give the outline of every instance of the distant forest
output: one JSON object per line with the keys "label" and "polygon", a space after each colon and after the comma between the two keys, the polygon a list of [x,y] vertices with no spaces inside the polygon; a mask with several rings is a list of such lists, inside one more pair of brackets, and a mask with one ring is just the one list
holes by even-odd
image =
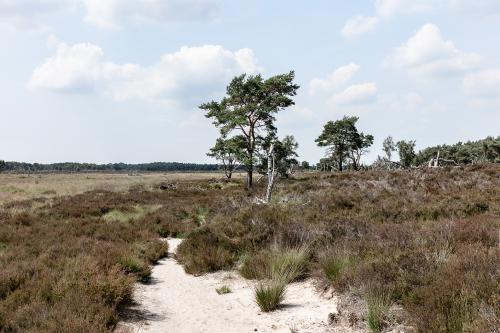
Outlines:
{"label": "distant forest", "polygon": [[[106,164],[80,163],[69,162],[48,164],[16,162],[8,162],[0,161],[0,171],[9,172],[18,172],[22,173],[29,172],[137,172],[192,172],[217,171],[222,169],[222,165],[218,164],[203,164],[171,162],[158,162],[137,164],[115,163]],[[475,141],[461,142],[451,145],[441,145],[425,148],[417,153],[413,153],[412,161],[411,165],[419,165],[424,164],[432,158],[436,157],[438,150],[441,159],[452,161],[456,164],[470,164],[486,162],[500,163],[500,136],[498,137],[488,137],[482,140]],[[302,168],[308,168],[309,163],[302,162]]]}
{"label": "distant forest", "polygon": [[151,172],[184,171],[192,171],[196,172],[207,171],[214,171],[219,170],[219,165],[215,164],[177,163],[179,162],[159,162],[136,164],[116,163],[104,164],[82,163],[75,163],[71,162],[47,164],[15,162],[5,162],[1,169],[6,172],[81,172]]}
{"label": "distant forest", "polygon": [[468,164],[484,162],[500,163],[500,136],[497,137],[488,137],[484,139],[476,141],[469,141],[464,143],[460,142],[452,145],[442,145],[425,148],[418,153],[416,157],[416,164],[424,163],[436,156],[439,150],[440,157],[446,159],[453,161],[458,164]]}

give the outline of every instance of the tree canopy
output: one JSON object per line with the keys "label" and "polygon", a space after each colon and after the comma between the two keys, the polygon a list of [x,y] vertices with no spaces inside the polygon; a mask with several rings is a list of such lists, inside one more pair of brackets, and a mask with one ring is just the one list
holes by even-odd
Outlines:
{"label": "tree canopy", "polygon": [[247,186],[251,189],[253,172],[256,161],[256,152],[264,138],[276,135],[276,129],[274,125],[276,113],[285,108],[294,104],[293,98],[299,86],[293,82],[295,75],[292,71],[286,74],[278,75],[265,79],[260,75],[241,75],[234,78],[227,87],[226,96],[219,102],[213,101],[200,105],[201,109],[206,111],[206,117],[212,119],[213,123],[220,131],[222,136],[228,136],[235,130],[243,137],[245,144],[245,155],[243,160],[247,173]]}
{"label": "tree canopy", "polygon": [[345,116],[340,120],[327,122],[324,126],[323,132],[321,134],[315,141],[320,147],[327,147],[327,154],[330,155],[339,171],[343,171],[346,161],[350,161],[352,166],[355,170],[359,169],[361,157],[373,143],[374,137],[368,134],[360,133],[356,127],[356,124],[359,118],[354,116]]}
{"label": "tree canopy", "polygon": [[243,136],[239,135],[228,139],[221,137],[216,140],[216,144],[210,150],[207,154],[207,156],[214,157],[222,163],[223,169],[227,178],[231,178],[233,172],[239,165],[241,163],[245,161],[245,155],[244,151],[245,147],[245,141]]}

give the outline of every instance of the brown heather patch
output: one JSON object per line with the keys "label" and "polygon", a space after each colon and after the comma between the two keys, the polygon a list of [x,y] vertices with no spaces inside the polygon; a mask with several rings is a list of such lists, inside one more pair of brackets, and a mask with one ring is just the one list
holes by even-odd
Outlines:
{"label": "brown heather patch", "polygon": [[269,269],[273,246],[278,243],[282,248],[308,248],[307,265],[303,265],[303,275],[315,276],[326,286],[333,286],[337,291],[362,297],[367,305],[365,313],[374,330],[382,329],[394,322],[389,309],[395,304],[407,311],[400,320],[422,332],[491,332],[497,327],[500,316],[500,251],[498,235],[500,228],[500,166],[491,165],[431,170],[346,172],[342,173],[310,173],[277,183],[275,200],[269,205],[252,204],[254,196],[264,193],[262,182],[250,194],[234,183],[205,180],[180,180],[163,190],[155,185],[136,185],[128,191],[119,192],[99,189],[70,196],[44,198],[6,203],[0,214],[0,331],[15,332],[27,331],[46,332],[52,331],[97,332],[112,330],[117,320],[117,309],[130,301],[133,282],[148,279],[150,265],[166,254],[165,244],[158,241],[158,237],[183,236],[187,238],[179,247],[177,257],[189,273],[198,274],[223,269],[233,269],[239,262],[242,274],[248,278],[263,279]]}
{"label": "brown heather patch", "polygon": [[131,301],[133,286],[136,281],[148,281],[151,266],[167,254],[167,244],[159,240],[160,236],[173,235],[184,222],[188,226],[181,231],[188,232],[199,226],[185,222],[208,218],[215,207],[216,193],[220,193],[221,189],[215,189],[206,181],[193,182],[185,181],[176,191],[163,191],[136,186],[127,192],[93,191],[75,195],[49,199],[37,199],[7,202],[0,211],[0,305],[0,332],[107,332],[113,329],[118,320],[118,309]]}

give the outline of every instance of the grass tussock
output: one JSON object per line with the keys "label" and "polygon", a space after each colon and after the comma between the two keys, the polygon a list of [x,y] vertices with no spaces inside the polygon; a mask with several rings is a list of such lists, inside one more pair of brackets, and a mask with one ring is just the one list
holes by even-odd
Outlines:
{"label": "grass tussock", "polygon": [[369,329],[373,332],[381,332],[388,324],[388,319],[389,309],[392,303],[391,298],[391,292],[384,286],[371,286],[366,292],[365,300],[367,305],[368,310],[367,315],[367,321]]}
{"label": "grass tussock", "polygon": [[216,289],[217,294],[222,295],[226,294],[231,293],[231,289],[227,286],[225,285],[223,286],[222,286]]}
{"label": "grass tussock", "polygon": [[303,278],[306,272],[309,258],[309,254],[307,246],[304,246],[299,248],[277,248],[271,251],[269,266],[269,278],[273,280],[283,281],[287,283],[293,282],[301,278]]}
{"label": "grass tussock", "polygon": [[269,280],[271,281],[261,282],[255,287],[255,298],[256,302],[260,309],[264,312],[268,312],[276,310],[283,301],[285,296],[286,288],[286,282],[281,280]]}

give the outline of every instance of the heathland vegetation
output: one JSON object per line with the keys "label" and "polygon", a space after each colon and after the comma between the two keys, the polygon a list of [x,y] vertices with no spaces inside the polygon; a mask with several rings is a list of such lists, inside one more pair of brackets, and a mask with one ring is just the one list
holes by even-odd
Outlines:
{"label": "heathland vegetation", "polygon": [[[276,113],[293,104],[293,97],[299,87],[294,83],[294,72],[269,78],[242,75],[232,80],[223,99],[203,104],[202,108],[220,131],[220,136],[208,154],[221,162],[226,177],[176,180],[114,188],[99,187],[81,192],[26,197],[22,200],[4,200],[0,216],[0,332],[97,332],[114,330],[121,310],[131,302],[134,282],[148,282],[152,265],[167,254],[167,245],[159,238],[184,237],[175,255],[187,273],[198,275],[221,270],[237,270],[245,279],[256,280],[254,298],[263,312],[278,309],[286,299],[288,284],[310,278],[314,279],[319,289],[333,288],[343,301],[340,314],[355,328],[379,332],[398,325],[417,332],[496,332],[500,326],[500,191],[499,138],[415,151],[415,141],[386,139],[383,145],[384,154],[371,165],[362,165],[361,158],[374,142],[373,136],[359,131],[356,126],[358,117],[347,117],[326,123],[316,142],[328,152],[315,171],[308,170],[308,162],[299,163],[296,151],[298,144],[291,135],[279,139],[275,121]],[[239,168],[247,173],[245,183],[231,176]],[[18,188],[12,175],[4,175],[12,181],[6,188]],[[266,176],[254,181],[254,171]],[[230,288],[221,288],[217,293],[231,293]]]}

